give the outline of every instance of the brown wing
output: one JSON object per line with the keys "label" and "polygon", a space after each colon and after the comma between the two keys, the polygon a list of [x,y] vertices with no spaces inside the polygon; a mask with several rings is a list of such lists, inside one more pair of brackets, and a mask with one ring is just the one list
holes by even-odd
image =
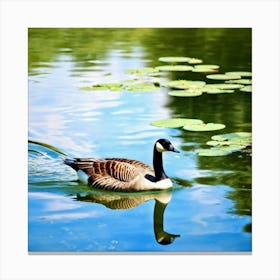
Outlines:
{"label": "brown wing", "polygon": [[116,190],[127,191],[131,191],[133,184],[142,173],[138,168],[124,160],[125,161],[119,161],[115,159],[93,159],[75,159],[75,165],[76,169],[82,170],[89,175],[88,184],[93,187],[101,189]]}
{"label": "brown wing", "polygon": [[122,158],[106,158],[106,160],[112,160],[120,162],[123,162],[131,164],[136,167],[138,167],[144,169],[148,172],[152,174],[154,174],[154,171],[152,167],[140,161],[130,159]]}

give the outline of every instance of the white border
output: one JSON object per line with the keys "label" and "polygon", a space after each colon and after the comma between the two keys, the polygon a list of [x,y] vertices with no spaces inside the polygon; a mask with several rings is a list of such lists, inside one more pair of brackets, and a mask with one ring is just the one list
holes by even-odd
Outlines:
{"label": "white border", "polygon": [[[217,280],[236,279],[256,279],[265,280],[280,279],[279,266],[279,221],[279,142],[279,49],[279,2],[271,0],[193,1],[97,1],[26,1],[0,0],[1,6],[1,58],[1,191],[0,195],[1,239],[0,280],[15,279],[123,279],[213,279]],[[254,74],[253,105],[253,133],[254,137],[253,178],[253,254],[244,256],[228,255],[159,255],[155,256],[145,255],[39,255],[27,255],[27,157],[26,152],[27,130],[27,27],[47,27],[213,27],[253,27],[253,70]]]}

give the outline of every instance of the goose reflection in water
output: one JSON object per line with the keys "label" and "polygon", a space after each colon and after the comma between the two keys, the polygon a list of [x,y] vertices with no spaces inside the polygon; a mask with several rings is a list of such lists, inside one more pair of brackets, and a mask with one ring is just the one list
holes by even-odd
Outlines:
{"label": "goose reflection in water", "polygon": [[115,210],[122,209],[130,209],[136,207],[145,202],[151,200],[155,200],[153,219],[154,232],[156,240],[159,244],[163,245],[167,245],[173,243],[176,238],[181,236],[177,234],[172,234],[164,231],[164,212],[167,206],[171,199],[172,195],[173,194],[169,191],[165,192],[144,194],[138,193],[134,195],[130,194],[129,195],[125,194],[121,195],[120,194],[98,193],[88,193],[84,195],[77,194],[76,200],[101,204],[111,209]]}

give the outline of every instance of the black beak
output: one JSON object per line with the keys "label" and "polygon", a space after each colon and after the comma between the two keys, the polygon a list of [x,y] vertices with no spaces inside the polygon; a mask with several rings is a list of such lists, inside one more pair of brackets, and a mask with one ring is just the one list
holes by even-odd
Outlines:
{"label": "black beak", "polygon": [[176,149],[171,145],[170,144],[169,151],[171,151],[176,153],[180,153],[180,151]]}

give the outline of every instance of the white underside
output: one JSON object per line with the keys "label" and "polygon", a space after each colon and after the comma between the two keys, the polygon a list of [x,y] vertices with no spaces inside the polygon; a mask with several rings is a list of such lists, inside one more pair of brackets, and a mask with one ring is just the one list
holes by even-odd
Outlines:
{"label": "white underside", "polygon": [[78,180],[86,184],[88,184],[88,180],[89,176],[83,171],[82,170],[78,170],[77,172]]}
{"label": "white underside", "polygon": [[[129,187],[136,190],[136,191],[151,190],[156,190],[154,189],[162,190],[167,189],[172,187],[172,181],[168,178],[157,182],[153,182],[148,180],[143,176],[139,176],[134,180],[134,184],[130,185],[128,182],[128,187]],[[78,180],[83,183],[88,185],[88,181],[89,177],[84,171],[80,170],[77,171]]]}

